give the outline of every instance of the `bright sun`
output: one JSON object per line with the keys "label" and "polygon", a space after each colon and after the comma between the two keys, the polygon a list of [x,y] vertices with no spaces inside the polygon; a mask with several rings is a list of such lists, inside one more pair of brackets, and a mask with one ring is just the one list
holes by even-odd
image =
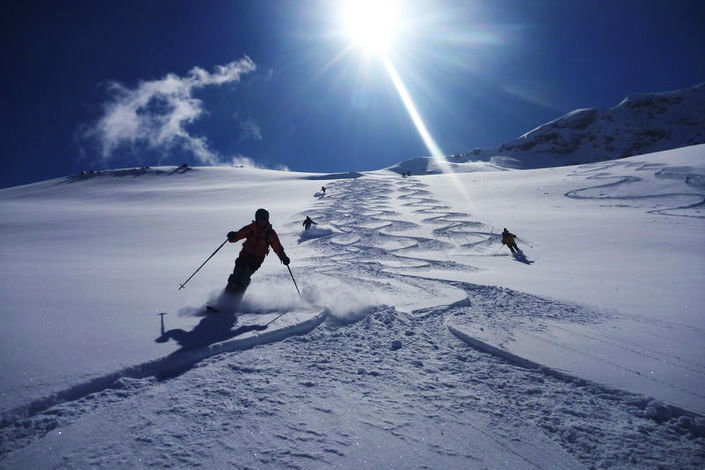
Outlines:
{"label": "bright sun", "polygon": [[387,52],[391,46],[397,31],[397,14],[395,2],[391,0],[349,0],[344,8],[343,15],[346,32],[352,42],[366,50],[381,53]]}

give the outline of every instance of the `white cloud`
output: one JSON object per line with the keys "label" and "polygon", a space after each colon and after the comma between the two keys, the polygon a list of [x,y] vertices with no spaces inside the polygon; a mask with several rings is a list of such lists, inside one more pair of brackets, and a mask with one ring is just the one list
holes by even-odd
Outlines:
{"label": "white cloud", "polygon": [[[248,56],[223,66],[217,66],[212,73],[196,66],[183,77],[171,73],[162,79],[140,82],[136,88],[130,89],[120,83],[112,82],[109,86],[110,99],[104,104],[102,117],[83,133],[83,137],[93,140],[98,144],[102,163],[106,164],[113,156],[117,149],[126,145],[130,146],[143,145],[149,149],[165,152],[171,149],[179,148],[192,153],[202,164],[214,164],[224,159],[210,147],[205,137],[191,135],[184,127],[196,120],[204,114],[203,101],[193,97],[194,90],[209,86],[216,86],[239,82],[241,76],[257,69],[255,64]],[[258,126],[252,121],[253,126],[251,130],[261,137]]]}
{"label": "white cloud", "polygon": [[278,164],[273,167],[260,164],[257,163],[252,159],[243,155],[235,155],[237,156],[230,157],[229,164],[234,167],[243,168],[273,169],[280,171],[290,171],[288,167],[284,164]]}
{"label": "white cloud", "polygon": [[241,155],[236,155],[238,156],[231,157],[229,162],[231,166],[237,167],[250,168],[260,168],[251,158]]}

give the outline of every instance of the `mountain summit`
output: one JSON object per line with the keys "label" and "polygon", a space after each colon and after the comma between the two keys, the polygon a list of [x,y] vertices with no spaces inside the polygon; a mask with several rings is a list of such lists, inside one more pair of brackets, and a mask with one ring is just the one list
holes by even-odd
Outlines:
{"label": "mountain summit", "polygon": [[[476,149],[467,153],[454,155],[448,158],[457,171],[477,171],[483,169],[514,168],[539,168],[596,162],[705,143],[705,82],[690,88],[662,93],[639,93],[629,95],[614,107],[606,110],[593,108],[577,109],[554,120],[537,127],[514,140],[505,143],[494,149]],[[403,162],[390,169],[397,171],[411,170],[415,173],[438,173],[432,158],[423,157]]]}

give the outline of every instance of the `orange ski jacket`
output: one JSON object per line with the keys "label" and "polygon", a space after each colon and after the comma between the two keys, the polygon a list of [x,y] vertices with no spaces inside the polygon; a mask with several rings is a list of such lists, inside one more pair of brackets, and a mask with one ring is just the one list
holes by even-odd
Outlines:
{"label": "orange ski jacket", "polygon": [[246,238],[239,256],[246,255],[258,259],[262,261],[269,252],[269,246],[273,249],[280,259],[283,259],[286,255],[277,234],[269,223],[261,229],[254,220],[252,223],[242,228],[236,232],[235,237],[228,239],[232,243]]}

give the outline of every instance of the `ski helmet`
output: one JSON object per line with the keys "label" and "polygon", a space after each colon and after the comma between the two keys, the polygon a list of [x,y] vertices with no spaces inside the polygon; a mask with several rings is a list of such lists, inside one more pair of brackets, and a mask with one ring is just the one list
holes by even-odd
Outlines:
{"label": "ski helmet", "polygon": [[268,221],[269,219],[269,212],[265,209],[261,208],[256,211],[255,216],[255,220],[261,220]]}

